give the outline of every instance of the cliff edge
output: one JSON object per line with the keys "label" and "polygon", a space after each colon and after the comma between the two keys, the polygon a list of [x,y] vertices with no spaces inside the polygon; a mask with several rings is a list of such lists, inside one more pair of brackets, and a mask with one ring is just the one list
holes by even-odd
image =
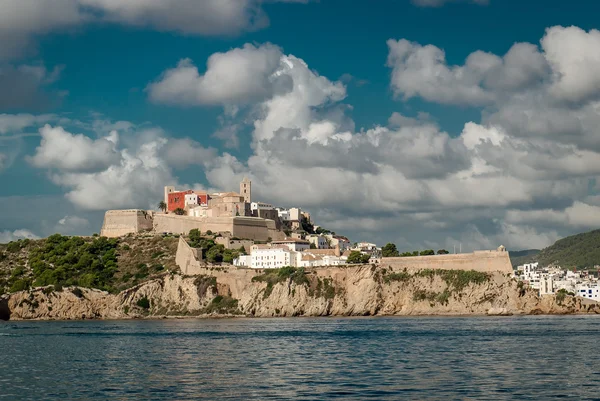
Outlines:
{"label": "cliff edge", "polygon": [[13,293],[5,299],[5,307],[11,319],[117,319],[174,316],[238,316],[259,317],[290,316],[363,316],[392,315],[488,315],[600,313],[598,304],[586,304],[579,298],[561,295],[540,297],[503,273],[449,270],[394,271],[390,268],[368,265],[339,268],[326,268],[307,271],[291,268],[260,271],[231,268],[207,268],[203,275],[190,276],[168,273],[117,294],[110,294],[102,291],[71,287],[56,291],[51,286]]}

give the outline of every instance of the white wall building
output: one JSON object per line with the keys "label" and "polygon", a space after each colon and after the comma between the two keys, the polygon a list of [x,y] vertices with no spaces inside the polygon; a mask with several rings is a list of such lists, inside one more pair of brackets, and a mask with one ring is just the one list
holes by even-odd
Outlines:
{"label": "white wall building", "polygon": [[310,249],[310,243],[309,241],[293,238],[289,238],[279,241],[273,241],[272,244],[274,246],[281,246],[286,247],[290,250],[299,252]]}
{"label": "white wall building", "polygon": [[274,269],[293,265],[291,250],[282,247],[280,248],[266,248],[253,246],[251,249],[250,262],[249,267],[257,269]]}
{"label": "white wall building", "polygon": [[289,220],[292,221],[300,221],[301,219],[302,214],[302,210],[299,208],[290,208],[289,211]]}
{"label": "white wall building", "polygon": [[199,204],[199,196],[196,194],[186,194],[185,197],[185,206],[188,207],[198,206]]}
{"label": "white wall building", "polygon": [[250,207],[251,207],[251,211],[258,210],[272,210],[273,208],[273,206],[269,204],[260,202],[251,202]]}
{"label": "white wall building", "polygon": [[596,301],[600,301],[600,288],[597,283],[593,283],[587,282],[589,283],[583,283],[576,286],[575,294],[580,297],[590,299]]}
{"label": "white wall building", "polygon": [[328,240],[329,239],[324,236],[318,235],[311,235],[307,237],[307,240],[317,248],[315,249],[330,249]]}

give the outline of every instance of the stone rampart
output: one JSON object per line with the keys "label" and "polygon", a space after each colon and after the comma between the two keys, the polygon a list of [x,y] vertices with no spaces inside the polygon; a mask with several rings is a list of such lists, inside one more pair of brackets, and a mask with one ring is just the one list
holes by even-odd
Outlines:
{"label": "stone rampart", "polygon": [[104,220],[100,235],[107,237],[117,237],[129,234],[130,233],[136,233],[153,230],[153,215],[152,211],[147,211],[134,209],[132,210],[110,210],[105,213]]}
{"label": "stone rampart", "polygon": [[423,256],[405,257],[384,257],[381,261],[381,265],[390,267],[395,271],[406,269],[412,271],[427,269],[466,270],[472,270],[484,272],[492,272],[513,273],[512,265],[507,251],[476,251],[472,253]]}
{"label": "stone rampart", "polygon": [[202,257],[201,250],[190,247],[183,237],[180,237],[176,254],[176,263],[180,268],[182,274],[187,275],[198,275],[205,271],[206,267],[201,264]]}

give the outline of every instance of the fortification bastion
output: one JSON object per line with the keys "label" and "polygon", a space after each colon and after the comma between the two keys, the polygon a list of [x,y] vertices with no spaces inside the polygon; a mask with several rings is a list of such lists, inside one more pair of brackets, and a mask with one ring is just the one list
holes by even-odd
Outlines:
{"label": "fortification bastion", "polygon": [[167,232],[181,234],[186,234],[193,229],[198,229],[202,232],[211,231],[217,233],[229,233],[231,236],[261,241],[283,239],[286,235],[277,229],[275,221],[261,218],[240,216],[232,217],[204,217],[182,216],[171,214],[156,213],[152,211],[136,210],[109,210],[105,214],[101,235],[108,237],[117,237],[133,233],[149,232],[160,233]]}

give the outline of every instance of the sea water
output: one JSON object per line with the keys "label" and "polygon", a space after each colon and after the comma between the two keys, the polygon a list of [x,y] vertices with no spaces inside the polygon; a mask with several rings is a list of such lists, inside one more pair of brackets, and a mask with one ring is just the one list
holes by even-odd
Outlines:
{"label": "sea water", "polygon": [[377,318],[203,319],[177,320],[45,322],[0,322],[0,400],[101,400],[158,400],[221,399],[252,400],[281,399],[324,400],[330,399],[429,400],[542,400],[560,398],[579,400],[600,399],[600,373],[598,354],[600,316],[537,316],[533,317]]}

